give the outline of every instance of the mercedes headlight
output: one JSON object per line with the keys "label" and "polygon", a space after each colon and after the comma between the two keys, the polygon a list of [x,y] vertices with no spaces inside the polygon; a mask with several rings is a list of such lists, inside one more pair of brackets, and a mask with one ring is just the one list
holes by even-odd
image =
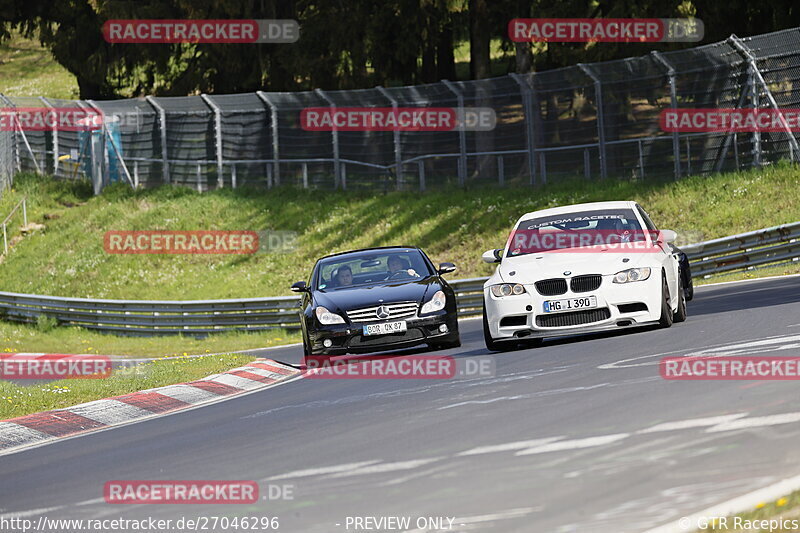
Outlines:
{"label": "mercedes headlight", "polygon": [[520,295],[526,293],[524,286],[520,284],[500,284],[498,285],[494,285],[490,287],[491,293],[496,297],[502,297],[514,295]]}
{"label": "mercedes headlight", "polygon": [[445,307],[446,299],[444,292],[440,290],[436,292],[430,300],[423,305],[421,309],[420,314],[425,314],[434,312],[442,309]]}
{"label": "mercedes headlight", "polygon": [[640,268],[632,268],[616,273],[613,280],[614,283],[626,283],[645,280],[649,278],[651,271],[650,267],[644,267]]}
{"label": "mercedes headlight", "polygon": [[320,306],[321,307],[317,307],[315,312],[318,319],[320,323],[324,325],[341,324],[346,323],[342,316],[331,312],[324,307]]}

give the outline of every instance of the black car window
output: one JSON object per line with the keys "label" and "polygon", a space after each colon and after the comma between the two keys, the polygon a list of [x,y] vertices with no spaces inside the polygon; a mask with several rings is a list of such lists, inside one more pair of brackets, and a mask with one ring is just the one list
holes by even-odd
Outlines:
{"label": "black car window", "polygon": [[[403,280],[407,280],[426,277],[434,273],[418,250],[400,249],[402,250],[378,250],[339,255],[321,260],[318,266],[318,273],[316,277],[317,289],[335,289],[344,287],[338,282],[337,276],[342,270],[349,269],[352,275],[352,282],[348,286],[358,286]],[[390,260],[395,270],[406,271],[412,270],[414,274],[403,275],[402,272],[396,274],[390,270]]]}

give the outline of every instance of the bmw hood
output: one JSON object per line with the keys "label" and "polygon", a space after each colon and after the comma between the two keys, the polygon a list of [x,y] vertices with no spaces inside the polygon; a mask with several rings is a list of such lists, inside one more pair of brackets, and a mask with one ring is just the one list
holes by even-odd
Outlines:
{"label": "bmw hood", "polygon": [[382,303],[405,302],[410,301],[421,303],[424,299],[429,298],[442,287],[435,276],[416,281],[389,284],[383,285],[357,287],[319,291],[315,291],[314,298],[316,304],[324,306],[332,311],[345,311],[367,307],[377,306]]}
{"label": "bmw hood", "polygon": [[630,268],[646,266],[654,267],[658,264],[652,253],[631,253],[607,252],[599,250],[595,252],[571,253],[543,253],[504,258],[497,271],[503,282],[529,284],[542,279],[577,276],[587,274],[612,275],[617,272]]}

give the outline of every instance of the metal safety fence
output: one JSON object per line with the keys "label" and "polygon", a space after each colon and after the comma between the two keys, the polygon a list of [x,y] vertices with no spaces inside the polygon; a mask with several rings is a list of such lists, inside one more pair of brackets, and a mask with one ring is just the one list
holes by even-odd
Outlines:
{"label": "metal safety fence", "polygon": [[[100,190],[107,182],[125,181],[136,187],[169,184],[189,186],[202,191],[220,187],[293,185],[302,188],[388,190],[414,190],[475,184],[517,185],[546,183],[572,177],[642,179],[710,173],[763,165],[782,159],[795,160],[800,152],[795,134],[789,130],[755,133],[666,133],[660,128],[659,113],[667,108],[800,108],[800,28],[745,38],[732,36],[724,41],[694,48],[525,74],[517,74],[481,80],[347,91],[316,91],[142,98],[107,101],[77,101],[0,95],[0,105],[14,107],[74,107],[105,114],[100,138],[69,131],[16,131],[11,138],[11,154],[0,133],[0,177],[6,169],[44,171],[60,176],[91,175]],[[498,120],[492,131],[306,131],[301,127],[300,112],[307,107],[491,107]]]}
{"label": "metal safety fence", "polygon": [[[191,301],[95,300],[0,292],[0,319],[19,322],[36,322],[40,316],[48,317],[65,326],[77,326],[124,335],[152,335],[169,334],[202,335],[227,331],[254,331],[278,328],[299,329],[298,296],[239,299]],[[693,276],[706,276],[800,259],[800,222],[796,222],[682,247],[688,254]],[[481,277],[450,281],[457,295],[459,316],[474,316],[482,313],[483,286],[488,278]]]}

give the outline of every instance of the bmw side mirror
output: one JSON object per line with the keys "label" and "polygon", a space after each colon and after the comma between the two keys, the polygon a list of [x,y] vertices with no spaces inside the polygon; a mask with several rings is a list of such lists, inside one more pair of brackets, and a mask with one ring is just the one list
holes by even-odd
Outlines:
{"label": "bmw side mirror", "polygon": [[304,292],[308,292],[308,289],[305,281],[299,281],[295,283],[291,286],[292,293],[293,292],[300,293]]}
{"label": "bmw side mirror", "polygon": [[441,275],[453,272],[456,270],[456,266],[452,263],[448,262],[443,262],[439,264],[439,266],[438,273]]}
{"label": "bmw side mirror", "polygon": [[657,238],[657,243],[662,243],[666,242],[666,243],[670,244],[676,241],[677,237],[677,233],[672,230],[661,230]]}
{"label": "bmw side mirror", "polygon": [[494,249],[492,250],[488,250],[482,254],[482,260],[487,263],[497,263],[501,262],[502,256],[502,249]]}

